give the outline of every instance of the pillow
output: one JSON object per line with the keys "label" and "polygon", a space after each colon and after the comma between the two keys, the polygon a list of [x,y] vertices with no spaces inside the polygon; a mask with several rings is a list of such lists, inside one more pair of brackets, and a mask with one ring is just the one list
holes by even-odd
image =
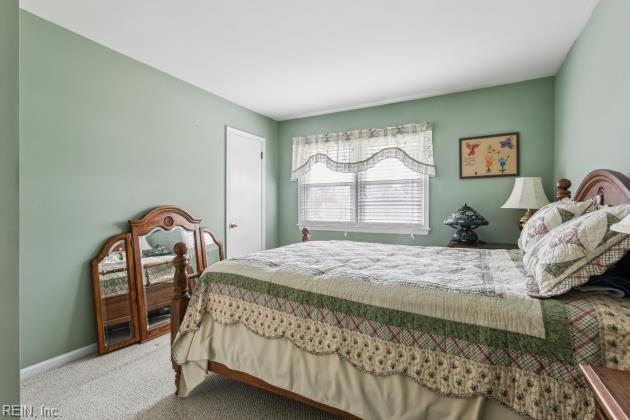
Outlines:
{"label": "pillow", "polygon": [[[602,286],[606,283],[607,288],[611,289],[615,288],[621,290],[628,288],[630,291],[630,274],[626,271],[620,270],[619,266],[624,264],[624,261],[630,260],[630,235],[626,238],[570,275],[563,282],[563,287],[555,288],[553,296],[561,295],[568,292],[573,288],[586,292],[589,285]],[[550,296],[541,294],[537,283],[532,276],[528,276],[528,294],[533,297],[547,297]],[[615,267],[607,268],[615,264],[610,261],[618,261]],[[621,283],[619,277],[625,280],[625,284]]]}
{"label": "pillow", "polygon": [[596,210],[600,200],[599,195],[589,200],[582,202],[571,201],[570,199],[564,199],[560,201],[551,203],[541,208],[531,217],[522,230],[518,243],[519,248],[527,253],[542,237],[554,228],[566,222],[584,214]]}
{"label": "pillow", "polygon": [[586,283],[590,276],[600,274],[618,262],[630,248],[630,241],[627,234],[613,231],[609,228],[630,213],[630,205],[620,205],[591,212],[562,224],[551,231],[536,243],[524,257],[524,265],[528,275],[528,287],[530,296],[547,297],[559,295],[567,292],[573,287]]}

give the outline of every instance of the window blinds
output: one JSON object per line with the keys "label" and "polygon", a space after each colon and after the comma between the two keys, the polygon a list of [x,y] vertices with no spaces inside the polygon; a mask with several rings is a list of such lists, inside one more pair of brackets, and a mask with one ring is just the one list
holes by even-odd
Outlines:
{"label": "window blinds", "polygon": [[355,221],[356,191],[355,174],[335,172],[327,168],[324,163],[314,165],[309,173],[300,178],[299,198],[300,204],[300,220],[311,222],[327,222],[350,223]]}
{"label": "window blinds", "polygon": [[428,233],[428,176],[435,176],[435,166],[433,162],[432,133],[432,123],[410,124],[380,129],[367,129],[323,134],[293,138],[293,160],[291,177],[298,180],[299,224],[313,228],[349,231],[412,233],[416,230]]}
{"label": "window blinds", "polygon": [[312,226],[325,225],[342,227],[395,225],[400,226],[425,226],[425,194],[426,176],[408,169],[403,163],[396,159],[385,159],[366,171],[355,173],[344,173],[331,171],[322,163],[315,164],[309,172],[299,179],[299,224]]}
{"label": "window blinds", "polygon": [[424,188],[423,175],[413,172],[396,159],[388,159],[379,163],[372,168],[358,174],[358,223],[384,223],[415,224],[424,225]]}

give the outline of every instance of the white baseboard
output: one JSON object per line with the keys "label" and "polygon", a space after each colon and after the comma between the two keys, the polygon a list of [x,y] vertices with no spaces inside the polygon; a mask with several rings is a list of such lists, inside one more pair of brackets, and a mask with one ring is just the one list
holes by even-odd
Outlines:
{"label": "white baseboard", "polygon": [[95,343],[89,345],[52,358],[29,366],[22,369],[20,371],[21,380],[23,380],[52,369],[60,367],[70,362],[97,353],[97,344]]}

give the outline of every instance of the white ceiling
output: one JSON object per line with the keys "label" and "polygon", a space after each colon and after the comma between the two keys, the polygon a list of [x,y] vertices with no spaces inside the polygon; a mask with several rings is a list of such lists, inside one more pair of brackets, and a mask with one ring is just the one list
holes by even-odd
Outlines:
{"label": "white ceiling", "polygon": [[554,75],[590,16],[598,0],[191,0],[20,0],[23,9],[137,60],[257,112],[279,120],[467,90]]}

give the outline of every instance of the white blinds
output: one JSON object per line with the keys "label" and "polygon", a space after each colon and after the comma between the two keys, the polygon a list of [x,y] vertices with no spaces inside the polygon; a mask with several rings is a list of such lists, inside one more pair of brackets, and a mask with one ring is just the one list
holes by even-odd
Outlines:
{"label": "white blinds", "polygon": [[376,129],[358,130],[293,138],[293,156],[292,179],[299,180],[299,224],[313,228],[329,228],[333,230],[412,233],[416,230],[428,231],[427,201],[428,195],[428,176],[436,175],[433,157],[431,122]]}
{"label": "white blinds", "polygon": [[414,227],[423,227],[427,225],[425,206],[427,177],[410,170],[397,159],[386,159],[368,170],[358,173],[341,173],[330,170],[322,163],[317,164],[299,180],[299,224],[311,227],[336,227],[340,230],[352,230],[359,227],[368,228],[398,228],[403,234],[412,231]]}
{"label": "white blinds", "polygon": [[352,223],[355,219],[355,209],[356,191],[355,174],[334,172],[327,168],[324,164],[313,165],[311,172],[300,178],[299,196],[300,206],[300,221],[305,221],[319,223],[331,222],[342,223]]}
{"label": "white blinds", "polygon": [[423,175],[417,173],[410,170],[399,161],[395,159],[388,159],[381,162],[374,167],[358,174],[358,223],[391,223],[424,225],[424,188]]}

